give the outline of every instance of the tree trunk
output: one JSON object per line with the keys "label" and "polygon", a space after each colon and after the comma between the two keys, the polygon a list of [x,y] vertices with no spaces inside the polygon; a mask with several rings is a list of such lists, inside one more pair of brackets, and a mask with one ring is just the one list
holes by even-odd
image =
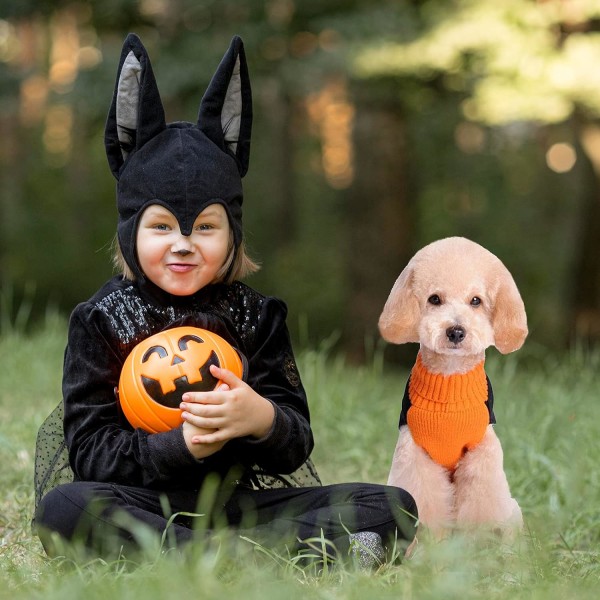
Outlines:
{"label": "tree trunk", "polygon": [[[354,137],[355,149],[355,179],[349,191],[346,210],[347,228],[348,301],[344,345],[350,357],[357,360],[368,358],[369,351],[380,338],[377,328],[378,318],[394,282],[410,258],[414,249],[413,204],[410,192],[409,156],[405,120],[397,103],[373,103],[373,95],[358,91],[355,98],[356,110]],[[390,356],[399,357],[402,353],[397,350],[387,350]]]}
{"label": "tree trunk", "polygon": [[[266,224],[270,232],[268,248],[280,251],[290,245],[295,240],[297,232],[297,219],[294,189],[295,187],[293,161],[295,142],[293,134],[294,102],[281,84],[274,79],[263,79],[261,92],[256,99],[262,104],[261,111],[264,119],[261,130],[262,140],[257,140],[256,147],[261,155],[259,160],[263,162],[256,172],[268,173],[268,179],[259,183],[263,194],[262,204],[266,209],[266,220],[261,220],[261,231]],[[262,143],[262,152],[257,148]]]}
{"label": "tree trunk", "polygon": [[583,147],[593,168],[593,174],[589,177],[594,179],[594,184],[589,187],[589,191],[582,210],[579,240],[579,244],[575,254],[575,268],[573,268],[571,325],[570,329],[575,340],[591,344],[597,344],[600,340],[600,127],[596,125],[588,125],[583,128],[581,138]]}

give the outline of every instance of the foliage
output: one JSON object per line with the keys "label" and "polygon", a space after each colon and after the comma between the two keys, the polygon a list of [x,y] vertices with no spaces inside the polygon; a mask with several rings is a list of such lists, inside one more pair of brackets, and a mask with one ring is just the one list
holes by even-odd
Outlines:
{"label": "foliage", "polygon": [[452,2],[429,2],[423,11],[421,36],[402,42],[383,40],[375,47],[369,45],[357,53],[354,64],[357,74],[362,77],[393,74],[397,76],[413,75],[423,80],[430,80],[440,75],[444,86],[453,91],[464,91],[470,96],[463,104],[464,113],[469,118],[495,124],[520,121],[561,122],[569,118],[578,107],[600,116],[599,75],[588,66],[597,63],[600,56],[600,34],[590,30],[589,23],[600,14],[600,5],[594,0],[588,0],[575,4],[556,2],[535,3],[529,0],[510,0],[500,3],[489,0],[459,0]]}
{"label": "foliage", "polygon": [[[195,120],[201,94],[234,32],[244,36],[254,93],[254,123],[251,166],[245,181],[244,223],[250,247],[265,267],[250,283],[262,291],[283,297],[290,306],[292,332],[297,338],[301,319],[309,318],[312,340],[342,329],[360,344],[374,336],[378,310],[385,299],[374,290],[359,289],[350,247],[361,235],[364,220],[351,212],[353,184],[362,176],[365,211],[370,207],[378,173],[352,158],[370,152],[353,146],[352,129],[371,109],[393,111],[402,125],[395,134],[409,159],[388,157],[408,181],[405,195],[412,208],[403,229],[410,250],[444,235],[466,235],[489,247],[508,264],[522,290],[536,341],[564,348],[571,340],[577,318],[576,296],[587,298],[582,317],[600,337],[600,268],[587,258],[600,253],[595,246],[600,165],[600,138],[596,124],[600,114],[600,82],[596,65],[600,56],[599,1],[469,0],[221,0],[93,0],[49,2],[3,1],[0,11],[0,131],[5,141],[0,156],[0,286],[13,286],[16,305],[35,287],[32,315],[41,314],[49,300],[67,313],[111,275],[110,246],[115,230],[114,183],[106,167],[102,130],[112,91],[121,42],[128,30],[138,31],[149,48],[168,119]],[[386,263],[390,286],[408,256],[383,257],[374,243],[353,250],[375,263]],[[340,181],[329,178],[327,163],[343,147],[348,176]],[[352,304],[369,295],[371,306],[367,324],[354,322]],[[552,150],[568,154],[556,168],[548,157]],[[399,184],[390,179],[382,187],[393,189]]]}
{"label": "foliage", "polygon": [[[497,431],[504,448],[506,469],[513,493],[523,508],[528,529],[519,543],[510,547],[485,537],[459,536],[437,543],[422,539],[412,558],[396,565],[385,565],[372,573],[362,572],[351,564],[327,565],[327,569],[307,566],[300,557],[278,554],[249,540],[215,539],[189,552],[162,555],[157,549],[160,540],[147,539],[143,555],[109,562],[98,560],[47,559],[29,527],[32,504],[32,463],[36,428],[59,399],[62,348],[65,340],[65,323],[53,322],[27,338],[16,332],[0,339],[0,352],[4,358],[0,396],[0,417],[4,426],[0,438],[0,473],[3,483],[0,499],[0,598],[107,598],[197,598],[303,598],[309,596],[333,598],[511,598],[595,598],[599,581],[600,515],[596,500],[600,492],[596,423],[600,417],[596,386],[600,356],[577,349],[567,356],[553,356],[532,344],[513,357],[489,356],[488,371],[495,388]],[[300,352],[300,366],[311,403],[316,445],[314,460],[325,483],[357,480],[384,482],[397,433],[397,421],[406,373],[383,368],[381,350],[374,352],[368,366],[356,368],[330,352],[331,339],[320,348]],[[312,553],[319,556],[319,538]]]}

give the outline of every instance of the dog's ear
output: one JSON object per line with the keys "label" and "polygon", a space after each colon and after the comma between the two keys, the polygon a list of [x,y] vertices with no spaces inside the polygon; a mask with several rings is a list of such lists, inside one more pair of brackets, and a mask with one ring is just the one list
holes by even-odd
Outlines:
{"label": "dog's ear", "polygon": [[201,102],[198,119],[198,126],[219,148],[235,157],[241,177],[247,173],[249,160],[252,118],[252,101],[248,70],[243,43],[239,36],[234,36],[228,49],[217,69]]}
{"label": "dog's ear", "polygon": [[386,302],[378,323],[380,333],[385,340],[392,343],[399,344],[419,341],[418,328],[420,313],[418,301],[413,291],[414,269],[411,261],[397,279]]}
{"label": "dog's ear", "polygon": [[499,275],[499,285],[494,302],[494,307],[492,315],[492,324],[495,339],[494,346],[503,354],[507,354],[517,350],[523,345],[528,333],[526,314],[524,304],[515,282],[509,271],[502,265]]}

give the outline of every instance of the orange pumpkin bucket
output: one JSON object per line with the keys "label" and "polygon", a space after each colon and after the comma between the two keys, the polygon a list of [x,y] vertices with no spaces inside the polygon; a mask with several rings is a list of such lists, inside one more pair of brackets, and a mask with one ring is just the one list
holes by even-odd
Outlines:
{"label": "orange pumpkin bucket", "polygon": [[214,365],[227,369],[242,379],[244,369],[242,361],[237,351],[222,337],[207,330],[193,327],[178,327],[159,332],[140,342],[131,352],[124,362],[119,381],[118,396],[124,414],[131,426],[153,433],[164,431],[177,427],[182,423],[180,404],[183,393],[190,391],[211,391],[221,383],[210,373],[209,366]]}

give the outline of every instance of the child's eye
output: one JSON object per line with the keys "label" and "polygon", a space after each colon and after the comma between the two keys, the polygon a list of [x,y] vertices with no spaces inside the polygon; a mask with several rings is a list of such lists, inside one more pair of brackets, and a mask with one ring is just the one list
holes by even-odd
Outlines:
{"label": "child's eye", "polygon": [[153,229],[160,231],[170,231],[170,227],[166,224],[162,223],[158,223],[158,224],[153,225]]}
{"label": "child's eye", "polygon": [[213,225],[206,223],[201,223],[203,224],[199,224],[196,228],[197,231],[208,231],[214,229]]}

